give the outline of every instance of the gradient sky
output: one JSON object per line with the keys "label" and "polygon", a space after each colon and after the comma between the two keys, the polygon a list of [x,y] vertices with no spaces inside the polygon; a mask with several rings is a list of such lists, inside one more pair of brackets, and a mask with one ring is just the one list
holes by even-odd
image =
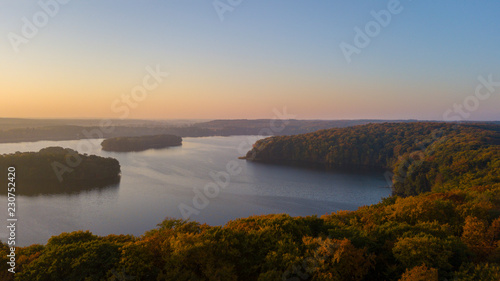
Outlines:
{"label": "gradient sky", "polygon": [[[370,12],[385,9],[390,1],[352,1],[244,0],[231,11],[224,13],[222,22],[211,1],[175,0],[125,0],[93,1],[73,0],[59,7],[59,11],[15,52],[10,39],[12,33],[22,36],[23,16],[30,21],[43,9],[34,1],[0,1],[0,82],[1,90],[0,117],[51,118],[149,118],[160,119],[183,118],[269,118],[274,116],[273,110],[287,107],[287,111],[298,119],[409,119],[442,120],[444,112],[473,95],[478,84],[478,76],[492,76],[494,81],[500,81],[500,1],[400,1],[401,13],[393,14],[389,24],[380,31],[360,53],[352,55],[351,63],[347,62],[339,46],[343,42],[354,44],[355,26],[363,29],[373,18]],[[133,88],[141,84],[147,73],[146,66],[157,66],[170,75],[134,107],[129,106],[126,113],[120,100],[123,95],[130,95]],[[477,109],[467,112],[469,120],[500,120],[500,86],[487,99],[479,102]]]}

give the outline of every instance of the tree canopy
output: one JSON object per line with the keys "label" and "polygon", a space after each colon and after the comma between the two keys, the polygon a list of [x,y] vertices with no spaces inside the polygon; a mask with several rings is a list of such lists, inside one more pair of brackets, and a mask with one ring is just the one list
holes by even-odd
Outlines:
{"label": "tree canopy", "polygon": [[[0,155],[0,167],[4,172],[11,166],[16,168],[16,181],[19,187],[16,192],[22,195],[30,195],[42,191],[42,189],[50,189],[48,193],[57,192],[62,187],[69,189],[80,189],[89,187],[104,186],[118,182],[120,175],[120,164],[115,158],[106,158],[94,155],[80,154],[76,151],[68,148],[56,147],[49,147],[40,150],[39,152],[19,152]],[[7,178],[3,178],[4,186],[7,186]],[[7,192],[5,187],[2,192]]]}
{"label": "tree canopy", "polygon": [[103,150],[108,151],[122,152],[135,151],[140,151],[150,149],[154,149],[163,148],[171,146],[177,146],[182,144],[182,138],[174,135],[155,135],[153,136],[127,137],[120,137],[112,138],[104,140],[101,144]]}
{"label": "tree canopy", "polygon": [[455,124],[432,122],[417,122],[413,123],[395,123],[373,124],[345,128],[322,130],[312,133],[290,136],[269,137],[255,143],[252,150],[247,153],[246,159],[253,161],[316,165],[332,168],[373,168],[390,170],[393,174],[393,189],[395,194],[402,196],[416,195],[428,191],[448,190],[452,188],[469,188],[474,186],[500,182],[500,126],[489,124]]}

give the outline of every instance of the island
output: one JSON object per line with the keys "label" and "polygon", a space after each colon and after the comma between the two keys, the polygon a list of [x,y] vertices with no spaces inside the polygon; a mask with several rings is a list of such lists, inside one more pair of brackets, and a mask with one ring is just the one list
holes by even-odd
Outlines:
{"label": "island", "polygon": [[178,136],[166,134],[164,135],[154,135],[134,137],[119,137],[111,138],[104,140],[101,144],[102,150],[106,151],[119,152],[124,152],[141,151],[149,149],[156,149],[168,147],[173,146],[178,146],[182,145],[182,138]]}
{"label": "island", "polygon": [[[16,193],[22,195],[50,194],[63,192],[68,193],[81,190],[107,186],[119,182],[121,175],[121,168],[118,160],[111,158],[107,158],[94,155],[80,154],[76,151],[68,148],[56,147],[48,147],[36,152],[19,152],[0,155],[0,170],[12,172],[8,177],[2,177],[3,185],[7,187],[9,180],[15,178],[15,184],[8,185],[16,188]],[[6,192],[7,188],[1,190]]]}

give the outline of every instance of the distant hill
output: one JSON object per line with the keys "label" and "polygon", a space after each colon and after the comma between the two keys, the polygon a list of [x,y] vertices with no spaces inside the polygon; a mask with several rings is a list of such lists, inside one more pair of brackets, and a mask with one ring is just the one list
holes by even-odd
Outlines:
{"label": "distant hill", "polygon": [[[217,120],[205,122],[191,123],[187,120],[167,121],[132,120],[111,120],[111,127],[103,129],[99,125],[100,121],[96,120],[49,120],[13,119],[0,119],[0,143],[6,143],[25,142],[45,140],[74,140],[92,138],[130,137],[137,136],[169,134],[185,137],[223,136],[238,135],[290,135],[311,132],[321,129],[344,127],[363,124],[385,122],[382,120],[286,120],[286,124],[278,120],[267,119],[253,120]],[[398,122],[409,122],[402,120]]]}
{"label": "distant hill", "polygon": [[[20,129],[61,126],[73,126],[94,127],[99,126],[103,119],[39,119],[17,118],[0,118],[0,130]],[[111,122],[116,126],[137,126],[142,127],[165,126],[180,126],[191,125],[195,123],[203,122],[205,120],[186,120],[182,119],[160,120],[123,119],[112,119]]]}
{"label": "distant hill", "polygon": [[[358,125],[362,125],[372,123],[383,123],[388,121],[386,120],[371,120],[367,119],[353,120],[297,120],[293,119],[287,120],[259,119],[255,120],[239,119],[241,120],[216,120],[195,124],[194,126],[205,129],[211,130],[218,135],[291,135],[312,132],[323,129],[348,127]],[[394,120],[390,122],[414,122],[417,120]]]}
{"label": "distant hill", "polygon": [[[215,120],[203,122],[196,122],[196,120],[110,120],[110,126],[104,129],[100,127],[101,120],[86,120],[70,119],[66,120],[50,119],[10,119],[0,118],[0,143],[28,142],[46,140],[75,140],[93,138],[107,138],[170,134],[185,137],[227,136],[238,135],[259,135],[266,136],[293,135],[313,132],[323,129],[340,128],[377,123],[404,123],[419,122],[415,120],[373,120],[369,119],[355,120],[285,120],[263,119],[249,120],[245,119],[235,120]],[[500,125],[500,122],[481,122],[481,124]],[[464,122],[464,124],[471,124],[476,122]]]}

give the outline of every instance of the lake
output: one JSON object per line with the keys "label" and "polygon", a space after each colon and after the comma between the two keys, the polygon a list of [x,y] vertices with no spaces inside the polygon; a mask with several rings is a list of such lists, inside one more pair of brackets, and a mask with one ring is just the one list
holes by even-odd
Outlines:
{"label": "lake", "polygon": [[[79,230],[89,230],[97,235],[118,234],[140,235],[153,228],[166,217],[179,218],[190,214],[190,219],[212,225],[222,225],[230,220],[253,215],[284,213],[294,216],[321,215],[339,210],[354,210],[358,207],[379,202],[381,198],[389,196],[391,192],[381,172],[339,172],[255,163],[237,159],[244,154],[258,138],[254,136],[184,138],[182,146],[136,152],[122,153],[101,151],[99,143],[103,140],[57,141],[45,141],[26,143],[0,144],[0,154],[21,151],[36,151],[49,146],[58,146],[75,149],[82,153],[94,154],[118,159],[121,165],[122,174],[120,184],[97,189],[59,193],[38,194],[17,196],[17,246],[24,246],[36,243],[44,244],[52,235]],[[4,213],[3,217],[7,219],[7,198],[3,194],[0,198],[0,205]],[[6,242],[7,230],[4,226],[0,232],[0,239]]]}

